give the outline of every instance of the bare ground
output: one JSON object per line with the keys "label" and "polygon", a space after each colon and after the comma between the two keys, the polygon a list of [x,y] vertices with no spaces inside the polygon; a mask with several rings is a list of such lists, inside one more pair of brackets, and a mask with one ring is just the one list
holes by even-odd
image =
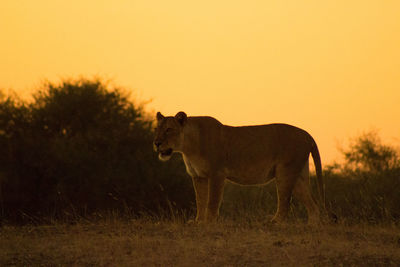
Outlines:
{"label": "bare ground", "polygon": [[381,226],[359,225],[354,226],[332,225],[321,227],[310,227],[303,224],[272,225],[259,222],[249,222],[241,223],[230,221],[224,221],[211,225],[198,225],[167,221],[142,220],[121,221],[115,220],[92,223],[88,222],[73,224],[56,224],[48,226],[26,226],[22,227],[4,226],[0,229],[0,266],[400,266],[400,229],[395,226]]}

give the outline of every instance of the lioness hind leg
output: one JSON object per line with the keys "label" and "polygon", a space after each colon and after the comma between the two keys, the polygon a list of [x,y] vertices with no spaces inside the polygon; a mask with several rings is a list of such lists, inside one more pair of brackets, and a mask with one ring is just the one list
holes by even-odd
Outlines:
{"label": "lioness hind leg", "polygon": [[308,216],[308,223],[312,225],[319,224],[321,221],[319,208],[315,200],[312,195],[311,186],[309,180],[308,161],[294,187],[293,194],[306,208]]}
{"label": "lioness hind leg", "polygon": [[208,180],[207,178],[199,177],[192,177],[194,189],[195,190],[196,200],[197,213],[195,221],[197,222],[201,222],[206,220],[206,213],[208,198]]}
{"label": "lioness hind leg", "polygon": [[294,181],[293,177],[290,175],[281,175],[276,178],[277,198],[278,201],[276,214],[274,216],[271,221],[273,222],[277,222],[277,223],[285,221],[287,217],[290,205],[290,201],[293,189],[293,185]]}

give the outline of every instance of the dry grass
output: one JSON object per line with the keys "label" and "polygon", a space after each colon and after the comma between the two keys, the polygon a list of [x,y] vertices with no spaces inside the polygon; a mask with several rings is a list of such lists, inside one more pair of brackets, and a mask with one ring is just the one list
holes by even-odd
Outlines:
{"label": "dry grass", "polygon": [[0,266],[150,266],[323,266],[400,266],[400,229],[395,226],[376,226],[360,225],[356,226],[332,225],[319,228],[309,227],[303,224],[273,225],[256,221],[243,223],[223,221],[213,225],[196,225],[175,221],[159,221],[143,219],[128,221],[115,220],[92,223],[88,222],[71,225],[65,224],[56,224],[48,226],[3,226],[0,231]]}

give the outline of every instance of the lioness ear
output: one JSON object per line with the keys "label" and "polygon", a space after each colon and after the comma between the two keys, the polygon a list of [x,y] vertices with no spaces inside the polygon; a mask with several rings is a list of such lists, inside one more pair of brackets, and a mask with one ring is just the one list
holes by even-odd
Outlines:
{"label": "lioness ear", "polygon": [[158,111],[156,117],[158,121],[160,121],[164,119],[165,117],[159,112]]}
{"label": "lioness ear", "polygon": [[187,117],[186,113],[181,111],[182,112],[178,112],[175,116],[175,118],[182,126],[186,123]]}

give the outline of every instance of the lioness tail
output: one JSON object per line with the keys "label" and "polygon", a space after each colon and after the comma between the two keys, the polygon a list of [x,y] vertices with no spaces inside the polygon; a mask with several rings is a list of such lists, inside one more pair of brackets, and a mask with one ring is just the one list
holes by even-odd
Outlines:
{"label": "lioness tail", "polygon": [[317,182],[318,191],[322,207],[325,209],[325,190],[323,181],[322,172],[321,160],[318,148],[316,143],[313,139],[313,142],[311,150],[311,154],[313,159],[316,172]]}

